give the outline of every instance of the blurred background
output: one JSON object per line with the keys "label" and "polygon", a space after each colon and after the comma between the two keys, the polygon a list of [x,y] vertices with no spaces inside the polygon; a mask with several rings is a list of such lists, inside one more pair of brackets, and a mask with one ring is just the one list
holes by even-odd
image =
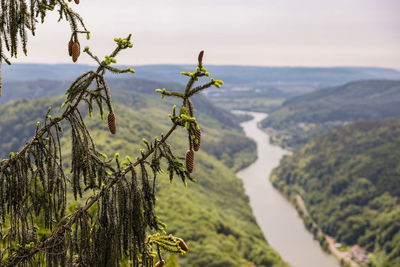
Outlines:
{"label": "blurred background", "polygon": [[[114,152],[135,157],[143,137],[149,140],[169,128],[168,115],[176,101],[160,99],[153,89],[182,90],[188,78],[179,72],[195,71],[199,50],[205,50],[204,64],[211,76],[224,81],[222,88],[212,87],[194,98],[195,114],[202,131],[201,151],[196,154],[195,176],[199,183],[184,188],[180,182],[169,185],[166,175],[158,179],[158,216],[168,224],[167,231],[186,240],[191,249],[185,256],[167,256],[167,266],[280,266],[313,267],[363,266],[400,267],[400,2],[396,0],[301,0],[213,0],[142,0],[94,1],[82,0],[78,6],[72,1],[69,5],[80,14],[91,33],[90,41],[80,36],[81,48],[87,46],[101,59],[115,48],[114,38],[133,34],[133,48],[122,52],[117,58],[117,66],[135,68],[136,74],[107,75],[113,96],[119,130],[116,136],[108,134],[106,124],[96,115],[94,119],[86,119],[100,149],[112,158]],[[64,92],[78,75],[95,67],[95,62],[84,53],[74,65],[66,50],[71,36],[68,21],[57,22],[57,13],[53,12],[28,41],[28,55],[13,59],[11,66],[2,65],[3,90],[0,99],[0,156],[5,157],[12,151],[17,151],[34,133],[36,121],[41,120],[50,104],[57,107],[62,103]],[[172,146],[183,154],[187,148],[185,132],[181,132],[171,140]],[[67,152],[70,147],[69,135],[65,134],[63,145]]]}

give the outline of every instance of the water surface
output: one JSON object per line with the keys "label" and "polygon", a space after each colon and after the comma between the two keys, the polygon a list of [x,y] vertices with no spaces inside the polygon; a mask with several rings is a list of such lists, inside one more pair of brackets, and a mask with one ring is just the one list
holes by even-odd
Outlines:
{"label": "water surface", "polygon": [[257,123],[263,119],[268,115],[261,113],[247,112],[255,118],[250,121],[241,124],[247,136],[255,140],[257,144],[258,156],[257,161],[247,168],[236,174],[243,180],[246,192],[249,197],[251,206],[258,223],[271,246],[282,256],[285,261],[296,267],[340,267],[338,260],[333,256],[324,252],[320,247],[318,242],[314,240],[312,234],[307,231],[302,220],[298,215],[294,207],[273,187],[269,181],[269,177],[270,173],[274,167],[278,166],[280,159],[288,152],[277,146],[274,146],[269,143],[268,135],[257,127]]}

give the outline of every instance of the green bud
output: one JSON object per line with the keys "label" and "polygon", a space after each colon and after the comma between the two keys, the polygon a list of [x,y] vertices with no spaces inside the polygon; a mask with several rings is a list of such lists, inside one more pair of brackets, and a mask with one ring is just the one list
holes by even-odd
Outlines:
{"label": "green bud", "polygon": [[115,159],[117,159],[118,161],[119,157],[119,153],[115,153],[115,157],[114,155]]}
{"label": "green bud", "polygon": [[131,158],[128,156],[126,156],[126,158],[128,162],[132,162]]}
{"label": "green bud", "polygon": [[206,77],[209,77],[210,75],[209,71],[208,73],[207,71],[205,74]]}

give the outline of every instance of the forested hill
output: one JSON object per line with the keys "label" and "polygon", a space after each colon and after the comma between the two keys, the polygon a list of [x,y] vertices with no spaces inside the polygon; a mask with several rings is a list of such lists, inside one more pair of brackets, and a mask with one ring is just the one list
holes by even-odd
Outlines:
{"label": "forested hill", "polygon": [[291,99],[287,101],[277,110],[261,123],[264,128],[271,127],[288,136],[288,142],[290,146],[302,145],[307,142],[310,138],[323,132],[356,120],[365,119],[400,117],[400,80],[367,80],[353,82],[340,86],[324,89]]}
{"label": "forested hill", "polygon": [[318,137],[290,156],[285,157],[270,177],[276,186],[282,190],[293,193],[298,192],[303,198],[312,217],[325,233],[335,237],[337,241],[350,245],[357,244],[375,253],[377,266],[383,266],[387,267],[400,266],[400,119],[361,121]]}
{"label": "forested hill", "polygon": [[[248,164],[255,159],[255,144],[244,136],[238,129],[225,124],[221,120],[202,112],[200,107],[206,103],[198,102],[196,116],[203,132],[201,150],[195,156],[195,170],[193,176],[199,181],[195,184],[190,182],[186,188],[177,179],[171,186],[167,175],[158,176],[157,202],[158,214],[163,222],[168,225],[167,231],[188,241],[190,251],[186,256],[177,258],[181,266],[248,266],[253,264],[257,266],[287,266],[276,252],[269,246],[255,220],[243,188],[242,182],[236,177],[234,170]],[[132,90],[132,92],[117,93],[113,96],[116,110],[118,133],[114,136],[109,133],[106,122],[100,120],[98,114],[94,114],[94,118],[86,120],[99,149],[112,157],[115,152],[119,152],[123,158],[127,155],[135,157],[143,143],[142,138],[150,140],[168,129],[170,125],[168,114],[172,109],[173,102],[164,100]],[[54,117],[64,97],[42,98],[31,100],[14,100],[0,107],[0,151],[8,153],[11,145],[15,153],[28,137],[33,134],[36,126],[36,120],[40,119],[51,104]],[[187,148],[185,131],[179,131],[171,138],[172,146],[183,156]],[[65,134],[61,142],[66,151],[70,151],[69,129],[64,129]]]}

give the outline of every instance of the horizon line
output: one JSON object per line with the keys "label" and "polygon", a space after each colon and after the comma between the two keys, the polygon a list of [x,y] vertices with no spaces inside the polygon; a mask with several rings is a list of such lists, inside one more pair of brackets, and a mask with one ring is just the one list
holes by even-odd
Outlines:
{"label": "horizon line", "polygon": [[[386,69],[395,70],[400,72],[400,68],[392,67],[379,66],[367,65],[333,65],[329,66],[319,65],[254,65],[248,64],[250,65],[244,64],[205,64],[208,66],[224,67],[222,66],[231,67],[242,67],[275,68],[334,68],[371,68]],[[97,66],[96,64],[76,63],[51,63],[29,62],[15,62],[10,65],[6,64],[2,64],[8,67],[12,67],[12,65],[47,65],[51,66],[58,65],[66,65],[89,66]],[[132,66],[133,68],[137,67],[156,66],[193,66],[194,64],[187,63],[183,64],[177,63],[158,63],[154,64],[143,64],[137,65],[119,64],[115,65],[116,67],[121,66]]]}

